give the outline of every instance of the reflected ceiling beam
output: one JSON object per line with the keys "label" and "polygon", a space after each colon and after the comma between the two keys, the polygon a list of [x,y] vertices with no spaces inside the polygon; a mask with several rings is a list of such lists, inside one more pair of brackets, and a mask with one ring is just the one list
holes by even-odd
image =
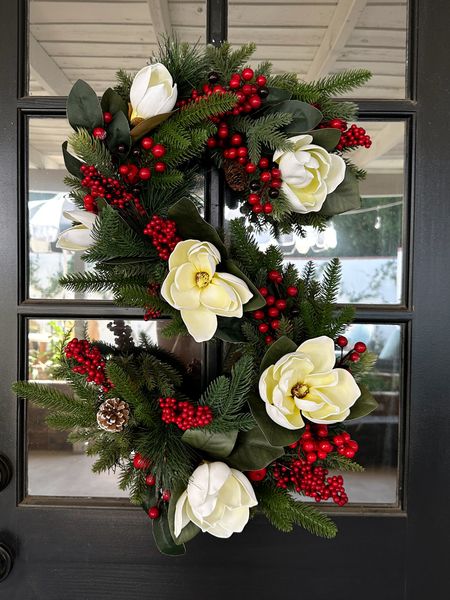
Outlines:
{"label": "reflected ceiling beam", "polygon": [[388,152],[398,144],[403,141],[405,132],[405,126],[404,122],[390,122],[381,129],[371,136],[372,144],[370,148],[361,148],[351,153],[351,160],[361,168],[365,168],[375,161],[376,159],[384,157]]}
{"label": "reflected ceiling beam", "polygon": [[30,167],[37,169],[51,169],[58,168],[57,163],[52,159],[46,156],[32,145],[28,145],[28,158]]}
{"label": "reflected ceiling beam", "polygon": [[48,91],[50,95],[67,96],[72,86],[71,82],[49,54],[44,49],[34,36],[30,32],[29,39],[30,70],[32,76],[44,89]]}
{"label": "reflected ceiling beam", "polygon": [[152,24],[156,38],[161,35],[172,36],[172,28],[169,9],[169,4],[168,0],[147,0]]}
{"label": "reflected ceiling beam", "polygon": [[367,0],[339,0],[337,4],[330,23],[321,43],[317,51],[306,76],[306,81],[310,81],[321,78],[326,75],[333,69],[334,65],[338,58],[341,51],[346,45],[366,5]]}

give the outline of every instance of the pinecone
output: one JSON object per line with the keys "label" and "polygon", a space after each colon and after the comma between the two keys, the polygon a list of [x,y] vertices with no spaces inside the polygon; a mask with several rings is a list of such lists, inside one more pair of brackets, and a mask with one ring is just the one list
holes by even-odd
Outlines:
{"label": "pinecone", "polygon": [[232,190],[238,192],[242,192],[247,189],[249,182],[249,178],[244,166],[235,161],[229,160],[224,161],[224,168],[225,178],[227,183]]}
{"label": "pinecone", "polygon": [[100,406],[97,413],[97,421],[100,428],[109,432],[114,433],[122,431],[129,419],[130,408],[128,404],[119,398],[112,398],[104,401]]}

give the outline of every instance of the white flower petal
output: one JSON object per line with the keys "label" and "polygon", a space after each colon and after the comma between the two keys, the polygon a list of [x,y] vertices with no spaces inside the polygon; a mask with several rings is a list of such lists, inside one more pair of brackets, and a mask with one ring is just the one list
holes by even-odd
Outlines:
{"label": "white flower petal", "polygon": [[77,209],[65,211],[64,210],[63,214],[66,219],[79,223],[80,223],[89,229],[92,229],[93,226],[98,217],[93,213],[85,210]]}
{"label": "white flower petal", "polygon": [[171,305],[179,310],[183,309],[190,310],[195,310],[200,309],[201,305],[200,302],[200,298],[201,290],[197,287],[190,289],[180,290],[174,282],[170,289],[170,295],[172,299]]}
{"label": "white flower petal", "polygon": [[198,240],[189,239],[177,243],[169,258],[168,265],[170,270],[180,266],[185,263],[189,261],[189,251],[195,246],[199,243]]}
{"label": "white flower petal", "polygon": [[192,337],[198,342],[202,342],[210,340],[214,335],[217,329],[217,315],[207,309],[201,307],[194,310],[181,310],[180,315]]}
{"label": "white flower petal", "polygon": [[316,337],[318,338],[309,339],[300,345],[297,351],[301,352],[309,357],[314,367],[313,373],[326,373],[333,369],[336,361],[334,341],[330,338],[326,336]]}
{"label": "white flower petal", "polygon": [[343,181],[345,177],[346,168],[346,164],[344,160],[339,156],[335,154],[331,154],[330,157],[331,161],[330,168],[326,182],[329,193],[333,192]]}
{"label": "white flower petal", "polygon": [[135,76],[132,83],[130,90],[130,102],[133,107],[136,107],[142,99],[147,91],[150,80],[152,66],[150,65],[142,68]]}
{"label": "white flower petal", "polygon": [[216,273],[216,277],[228,283],[235,291],[239,297],[243,305],[250,301],[253,295],[245,281],[234,275],[229,273],[224,272]]}
{"label": "white flower petal", "polygon": [[187,493],[186,491],[181,494],[178,500],[175,508],[174,521],[174,532],[176,537],[178,537],[184,527],[188,524],[190,520],[187,514],[186,509]]}
{"label": "white flower petal", "polygon": [[90,230],[83,225],[78,225],[64,231],[58,236],[57,247],[67,250],[74,251],[84,251],[94,244],[90,232]]}

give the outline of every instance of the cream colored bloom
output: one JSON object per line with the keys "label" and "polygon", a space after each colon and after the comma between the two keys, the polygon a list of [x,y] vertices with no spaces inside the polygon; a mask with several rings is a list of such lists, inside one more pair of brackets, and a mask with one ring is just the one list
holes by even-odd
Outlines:
{"label": "cream colored bloom", "polygon": [[346,369],[334,368],[335,362],[334,341],[328,337],[324,336],[308,340],[299,346],[296,352],[286,354],[262,373],[259,383],[259,392],[270,418],[281,426],[291,430],[303,428],[304,422],[303,417],[315,423],[331,424],[343,421],[348,417],[351,407],[362,394],[353,377]]}
{"label": "cream colored bloom", "polygon": [[249,508],[258,505],[254,491],[250,482],[242,472],[231,468],[221,461],[211,463],[204,463],[193,472],[186,490],[177,501],[174,519],[174,534],[178,537],[185,526],[191,521],[203,531],[220,538],[227,538],[236,532],[242,532],[249,519]]}
{"label": "cream colored bloom", "polygon": [[130,101],[132,108],[132,113],[130,119],[132,123],[158,115],[170,112],[176,103],[177,97],[177,84],[173,85],[173,80],[171,75],[165,66],[160,63],[156,63],[143,68],[135,75],[130,91]]}
{"label": "cream colored bloom", "polygon": [[84,251],[93,245],[94,241],[92,237],[92,229],[97,218],[96,215],[88,211],[76,209],[71,211],[65,211],[64,216],[68,219],[81,224],[75,225],[61,233],[58,238],[57,247],[67,250],[74,251]]}
{"label": "cream colored bloom", "polygon": [[189,332],[197,342],[207,341],[212,338],[217,328],[217,316],[230,317],[243,317],[243,306],[253,297],[245,281],[231,274],[222,272],[216,272],[216,267],[221,259],[219,251],[212,243],[189,239],[178,243],[169,258],[169,273],[163,283],[161,290],[162,297],[172,306],[180,310],[181,316]]}
{"label": "cream colored bloom", "polygon": [[346,166],[344,160],[336,154],[330,154],[323,148],[310,142],[314,141],[311,135],[306,134],[288,138],[294,145],[294,150],[285,152],[280,150],[276,151],[273,157],[273,161],[277,162],[281,171],[283,182],[282,189],[290,203],[292,210],[299,213],[317,212],[321,209],[328,194],[334,191],[344,179]]}

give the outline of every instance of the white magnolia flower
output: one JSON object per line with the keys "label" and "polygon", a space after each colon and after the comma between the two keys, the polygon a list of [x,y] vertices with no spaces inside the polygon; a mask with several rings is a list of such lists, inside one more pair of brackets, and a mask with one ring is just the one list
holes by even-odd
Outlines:
{"label": "white magnolia flower", "polygon": [[334,191],[344,179],[346,166],[344,160],[336,154],[330,154],[323,148],[310,142],[314,141],[311,135],[306,134],[288,138],[294,145],[294,149],[286,152],[277,149],[273,157],[273,161],[278,163],[282,176],[283,182],[282,189],[290,203],[292,210],[299,213],[317,212],[321,209],[328,194]]}
{"label": "white magnolia flower", "polygon": [[156,63],[143,68],[135,75],[130,91],[130,101],[132,109],[132,113],[130,118],[131,122],[138,120],[147,119],[156,115],[167,113],[171,111],[175,104],[177,99],[177,85],[173,83],[173,78],[165,66],[160,63]]}
{"label": "white magnolia flower", "polygon": [[169,258],[169,273],[163,283],[161,290],[162,297],[172,306],[179,310],[182,318],[189,332],[197,342],[207,341],[212,338],[217,328],[217,316],[230,317],[243,317],[243,306],[252,298],[252,294],[244,281],[234,275],[223,272],[216,272],[216,267],[221,259],[218,249],[212,243],[189,239],[178,243]]}
{"label": "white magnolia flower", "polygon": [[282,427],[293,430],[302,428],[304,424],[302,416],[315,423],[330,424],[340,422],[347,418],[351,407],[362,394],[353,377],[346,369],[334,368],[335,362],[334,341],[327,336],[306,340],[296,351],[285,355],[262,373],[259,383],[259,392],[270,418]]}
{"label": "white magnolia flower", "polygon": [[211,463],[204,463],[193,472],[186,490],[177,501],[174,519],[174,534],[178,537],[185,526],[191,521],[203,531],[220,538],[227,538],[236,532],[242,532],[249,519],[249,508],[258,504],[254,491],[250,482],[242,472],[231,468],[221,461]]}
{"label": "white magnolia flower", "polygon": [[58,238],[57,247],[67,250],[74,251],[84,251],[93,245],[94,241],[91,234],[94,224],[97,218],[95,214],[84,210],[74,209],[76,210],[66,211],[63,213],[66,218],[75,222],[79,222],[79,225],[75,225],[61,233]]}

